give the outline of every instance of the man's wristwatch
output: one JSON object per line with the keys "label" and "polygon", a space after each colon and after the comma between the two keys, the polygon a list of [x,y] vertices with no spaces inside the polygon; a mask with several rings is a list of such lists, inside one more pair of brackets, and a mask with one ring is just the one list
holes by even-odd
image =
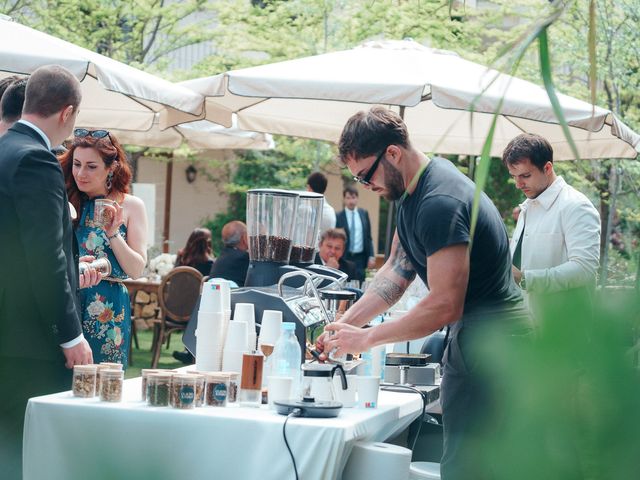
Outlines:
{"label": "man's wristwatch", "polygon": [[521,289],[526,291],[527,289],[526,281],[524,271],[523,271],[521,275],[520,285],[519,283],[519,285]]}

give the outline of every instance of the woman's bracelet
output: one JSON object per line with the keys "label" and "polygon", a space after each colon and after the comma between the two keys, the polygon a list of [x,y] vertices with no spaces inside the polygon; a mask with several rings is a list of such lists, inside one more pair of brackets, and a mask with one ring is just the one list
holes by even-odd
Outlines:
{"label": "woman's bracelet", "polygon": [[116,237],[118,237],[120,236],[120,232],[119,231],[115,231],[117,232],[112,235],[108,236],[107,235],[107,239],[110,241]]}

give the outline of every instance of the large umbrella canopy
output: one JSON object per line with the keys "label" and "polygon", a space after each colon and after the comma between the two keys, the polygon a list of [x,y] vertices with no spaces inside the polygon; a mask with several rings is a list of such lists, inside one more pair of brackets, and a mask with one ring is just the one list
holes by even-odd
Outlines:
{"label": "large umbrella canopy", "polygon": [[[201,120],[162,130],[156,122],[152,128],[146,131],[133,131],[117,129],[110,129],[110,133],[114,135],[121,143],[135,146],[148,147],[177,148],[184,143],[191,148],[197,150],[246,149],[266,150],[275,147],[271,135],[241,130],[234,126],[229,129],[206,120]],[[85,126],[78,122],[79,126]]]}
{"label": "large umbrella canopy", "polygon": [[[347,119],[358,110],[368,110],[373,104],[384,105],[402,113],[407,124],[413,144],[422,151],[446,154],[480,154],[500,99],[504,99],[494,138],[491,155],[499,156],[508,142],[522,132],[539,133],[552,143],[556,160],[574,159],[574,155],[559,125],[545,90],[537,85],[496,71],[464,59],[451,52],[430,49],[412,41],[367,42],[354,49],[233,71],[210,77],[187,81],[183,84],[206,96],[207,119],[229,126],[232,113],[237,113],[239,127],[243,129],[311,138],[336,142]],[[609,111],[565,95],[559,95],[561,105],[581,158],[636,158],[640,149],[640,138]]]}
{"label": "large umbrella canopy", "polygon": [[158,124],[161,129],[183,122],[197,120],[203,109],[203,97],[198,93],[122,63],[12,21],[0,18],[0,77],[16,74],[29,74],[42,65],[56,64],[66,67],[81,81],[83,98],[77,123],[88,127],[104,128],[116,127],[128,130],[147,130],[152,128],[158,112]]}

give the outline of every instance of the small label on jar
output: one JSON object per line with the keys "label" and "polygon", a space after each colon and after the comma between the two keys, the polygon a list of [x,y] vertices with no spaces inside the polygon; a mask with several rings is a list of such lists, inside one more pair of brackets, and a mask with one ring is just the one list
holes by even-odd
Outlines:
{"label": "small label on jar", "polygon": [[190,386],[184,386],[180,388],[179,395],[179,399],[180,403],[185,404],[190,404],[194,402],[195,396],[194,388]]}

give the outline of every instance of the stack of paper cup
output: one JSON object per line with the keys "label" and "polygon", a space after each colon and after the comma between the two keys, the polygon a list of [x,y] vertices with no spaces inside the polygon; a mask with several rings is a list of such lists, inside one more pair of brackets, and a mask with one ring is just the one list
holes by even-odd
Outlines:
{"label": "stack of paper cup", "polygon": [[273,310],[264,310],[261,324],[259,340],[259,345],[275,345],[280,335],[282,322],[282,312]]}
{"label": "stack of paper cup", "polygon": [[196,332],[196,370],[201,371],[217,371],[221,370],[222,364],[222,357],[224,342],[224,326],[225,322],[223,310],[223,291],[219,285],[206,282],[203,286],[200,306],[198,314],[198,326]]}
{"label": "stack of paper cup", "polygon": [[247,350],[252,351],[256,349],[257,337],[255,325],[255,315],[254,304],[246,303],[237,303],[235,306],[234,317],[234,321],[244,321],[247,325]]}
{"label": "stack of paper cup", "polygon": [[224,347],[223,358],[223,369],[226,371],[236,371],[240,372],[242,368],[242,354],[247,351],[247,324],[242,321],[235,321],[229,322],[227,334]]}
{"label": "stack of paper cup", "polygon": [[206,282],[213,285],[217,285],[221,288],[222,310],[224,316],[223,335],[226,336],[226,332],[228,327],[228,324],[231,318],[231,311],[230,288],[229,283],[227,280],[220,278],[214,278]]}

